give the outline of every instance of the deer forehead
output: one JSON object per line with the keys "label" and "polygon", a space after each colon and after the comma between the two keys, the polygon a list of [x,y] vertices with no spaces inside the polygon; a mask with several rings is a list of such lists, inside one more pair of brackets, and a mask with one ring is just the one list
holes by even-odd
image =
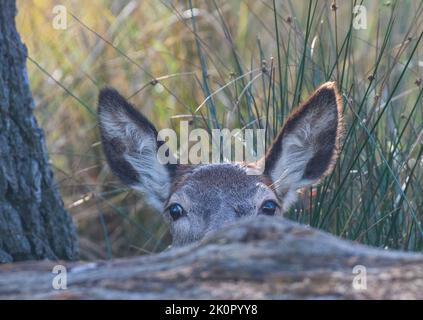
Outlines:
{"label": "deer forehead", "polygon": [[273,198],[276,196],[271,188],[272,182],[268,176],[264,175],[251,175],[247,174],[249,168],[236,164],[225,163],[223,164],[209,164],[197,166],[194,168],[185,168],[182,173],[177,173],[174,179],[171,194],[168,203],[178,200],[179,201],[191,202],[197,199],[205,203],[208,201],[225,200],[244,202],[254,202],[267,196]]}

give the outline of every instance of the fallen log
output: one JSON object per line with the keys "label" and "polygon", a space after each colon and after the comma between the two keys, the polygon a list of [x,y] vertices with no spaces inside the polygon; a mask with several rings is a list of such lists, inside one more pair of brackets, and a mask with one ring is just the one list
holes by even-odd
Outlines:
{"label": "fallen log", "polygon": [[[0,299],[423,299],[423,254],[375,249],[340,239],[326,233],[281,218],[269,217],[259,217],[234,224],[208,235],[201,241],[186,247],[170,249],[160,254],[108,261],[66,263],[49,261],[16,263],[0,265]],[[57,263],[66,266],[67,290],[57,290],[51,285],[58,274],[51,273]]]}

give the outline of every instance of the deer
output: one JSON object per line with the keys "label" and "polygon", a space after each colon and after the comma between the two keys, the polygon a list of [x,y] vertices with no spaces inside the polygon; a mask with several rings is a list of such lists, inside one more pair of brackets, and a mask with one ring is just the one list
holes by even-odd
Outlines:
{"label": "deer", "polygon": [[240,219],[262,215],[281,216],[294,204],[300,190],[317,184],[332,171],[338,157],[340,140],[343,126],[342,119],[342,100],[335,82],[327,82],[319,86],[308,99],[292,110],[261,161],[265,166],[262,174],[250,174],[256,164],[234,163],[227,162],[190,165],[174,164],[163,164],[156,158],[157,150],[163,142],[157,139],[157,131],[154,125],[116,90],[111,87],[102,88],[98,98],[98,121],[103,151],[107,162],[113,174],[129,187],[142,193],[146,202],[154,209],[162,213],[169,227],[172,238],[172,246],[183,246],[200,240],[208,233]]}

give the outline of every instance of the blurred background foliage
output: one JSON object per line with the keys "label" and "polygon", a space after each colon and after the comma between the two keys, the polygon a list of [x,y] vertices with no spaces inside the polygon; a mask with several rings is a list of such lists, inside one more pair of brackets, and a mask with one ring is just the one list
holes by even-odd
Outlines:
{"label": "blurred background foliage", "polygon": [[[142,198],[121,185],[110,173],[101,150],[95,113],[98,90],[105,85],[114,86],[122,93],[159,128],[178,128],[179,120],[189,120],[192,127],[213,128],[262,128],[268,124],[268,142],[276,133],[290,109],[303,100],[321,83],[328,80],[336,81],[343,95],[345,130],[341,156],[333,173],[317,187],[304,191],[299,202],[286,214],[288,218],[320,228],[343,237],[379,247],[421,251],[423,247],[423,175],[422,155],[423,151],[422,58],[423,6],[422,1],[273,1],[269,0],[191,1],[144,0],[140,1],[18,0],[18,29],[28,49],[28,73],[36,107],[36,116],[46,135],[51,163],[66,206],[78,227],[82,259],[110,258],[155,252],[165,249],[170,242],[168,231],[160,215],[145,206]],[[55,5],[63,5],[67,10],[67,29],[58,31],[52,25]],[[366,8],[367,29],[355,29],[353,7],[360,4]]]}

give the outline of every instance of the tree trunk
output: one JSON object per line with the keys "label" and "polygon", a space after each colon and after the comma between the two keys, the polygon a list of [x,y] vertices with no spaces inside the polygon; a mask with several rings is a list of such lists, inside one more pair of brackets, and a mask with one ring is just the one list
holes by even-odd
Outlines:
{"label": "tree trunk", "polygon": [[71,263],[66,264],[67,290],[57,290],[52,287],[54,277],[60,276],[62,286],[65,273],[53,274],[54,262],[22,263],[0,266],[0,299],[228,299],[409,299],[423,299],[423,255],[375,249],[342,240],[323,232],[277,217],[261,216],[230,225],[207,236],[200,242],[186,247],[172,249],[157,255],[117,260],[111,262]]}
{"label": "tree trunk", "polygon": [[49,166],[44,137],[33,114],[34,105],[28,82],[26,67],[26,48],[21,42],[15,23],[16,7],[15,0],[0,0],[0,7],[0,263],[31,259],[76,259],[78,255],[78,249],[75,229],[70,218],[64,208]]}

